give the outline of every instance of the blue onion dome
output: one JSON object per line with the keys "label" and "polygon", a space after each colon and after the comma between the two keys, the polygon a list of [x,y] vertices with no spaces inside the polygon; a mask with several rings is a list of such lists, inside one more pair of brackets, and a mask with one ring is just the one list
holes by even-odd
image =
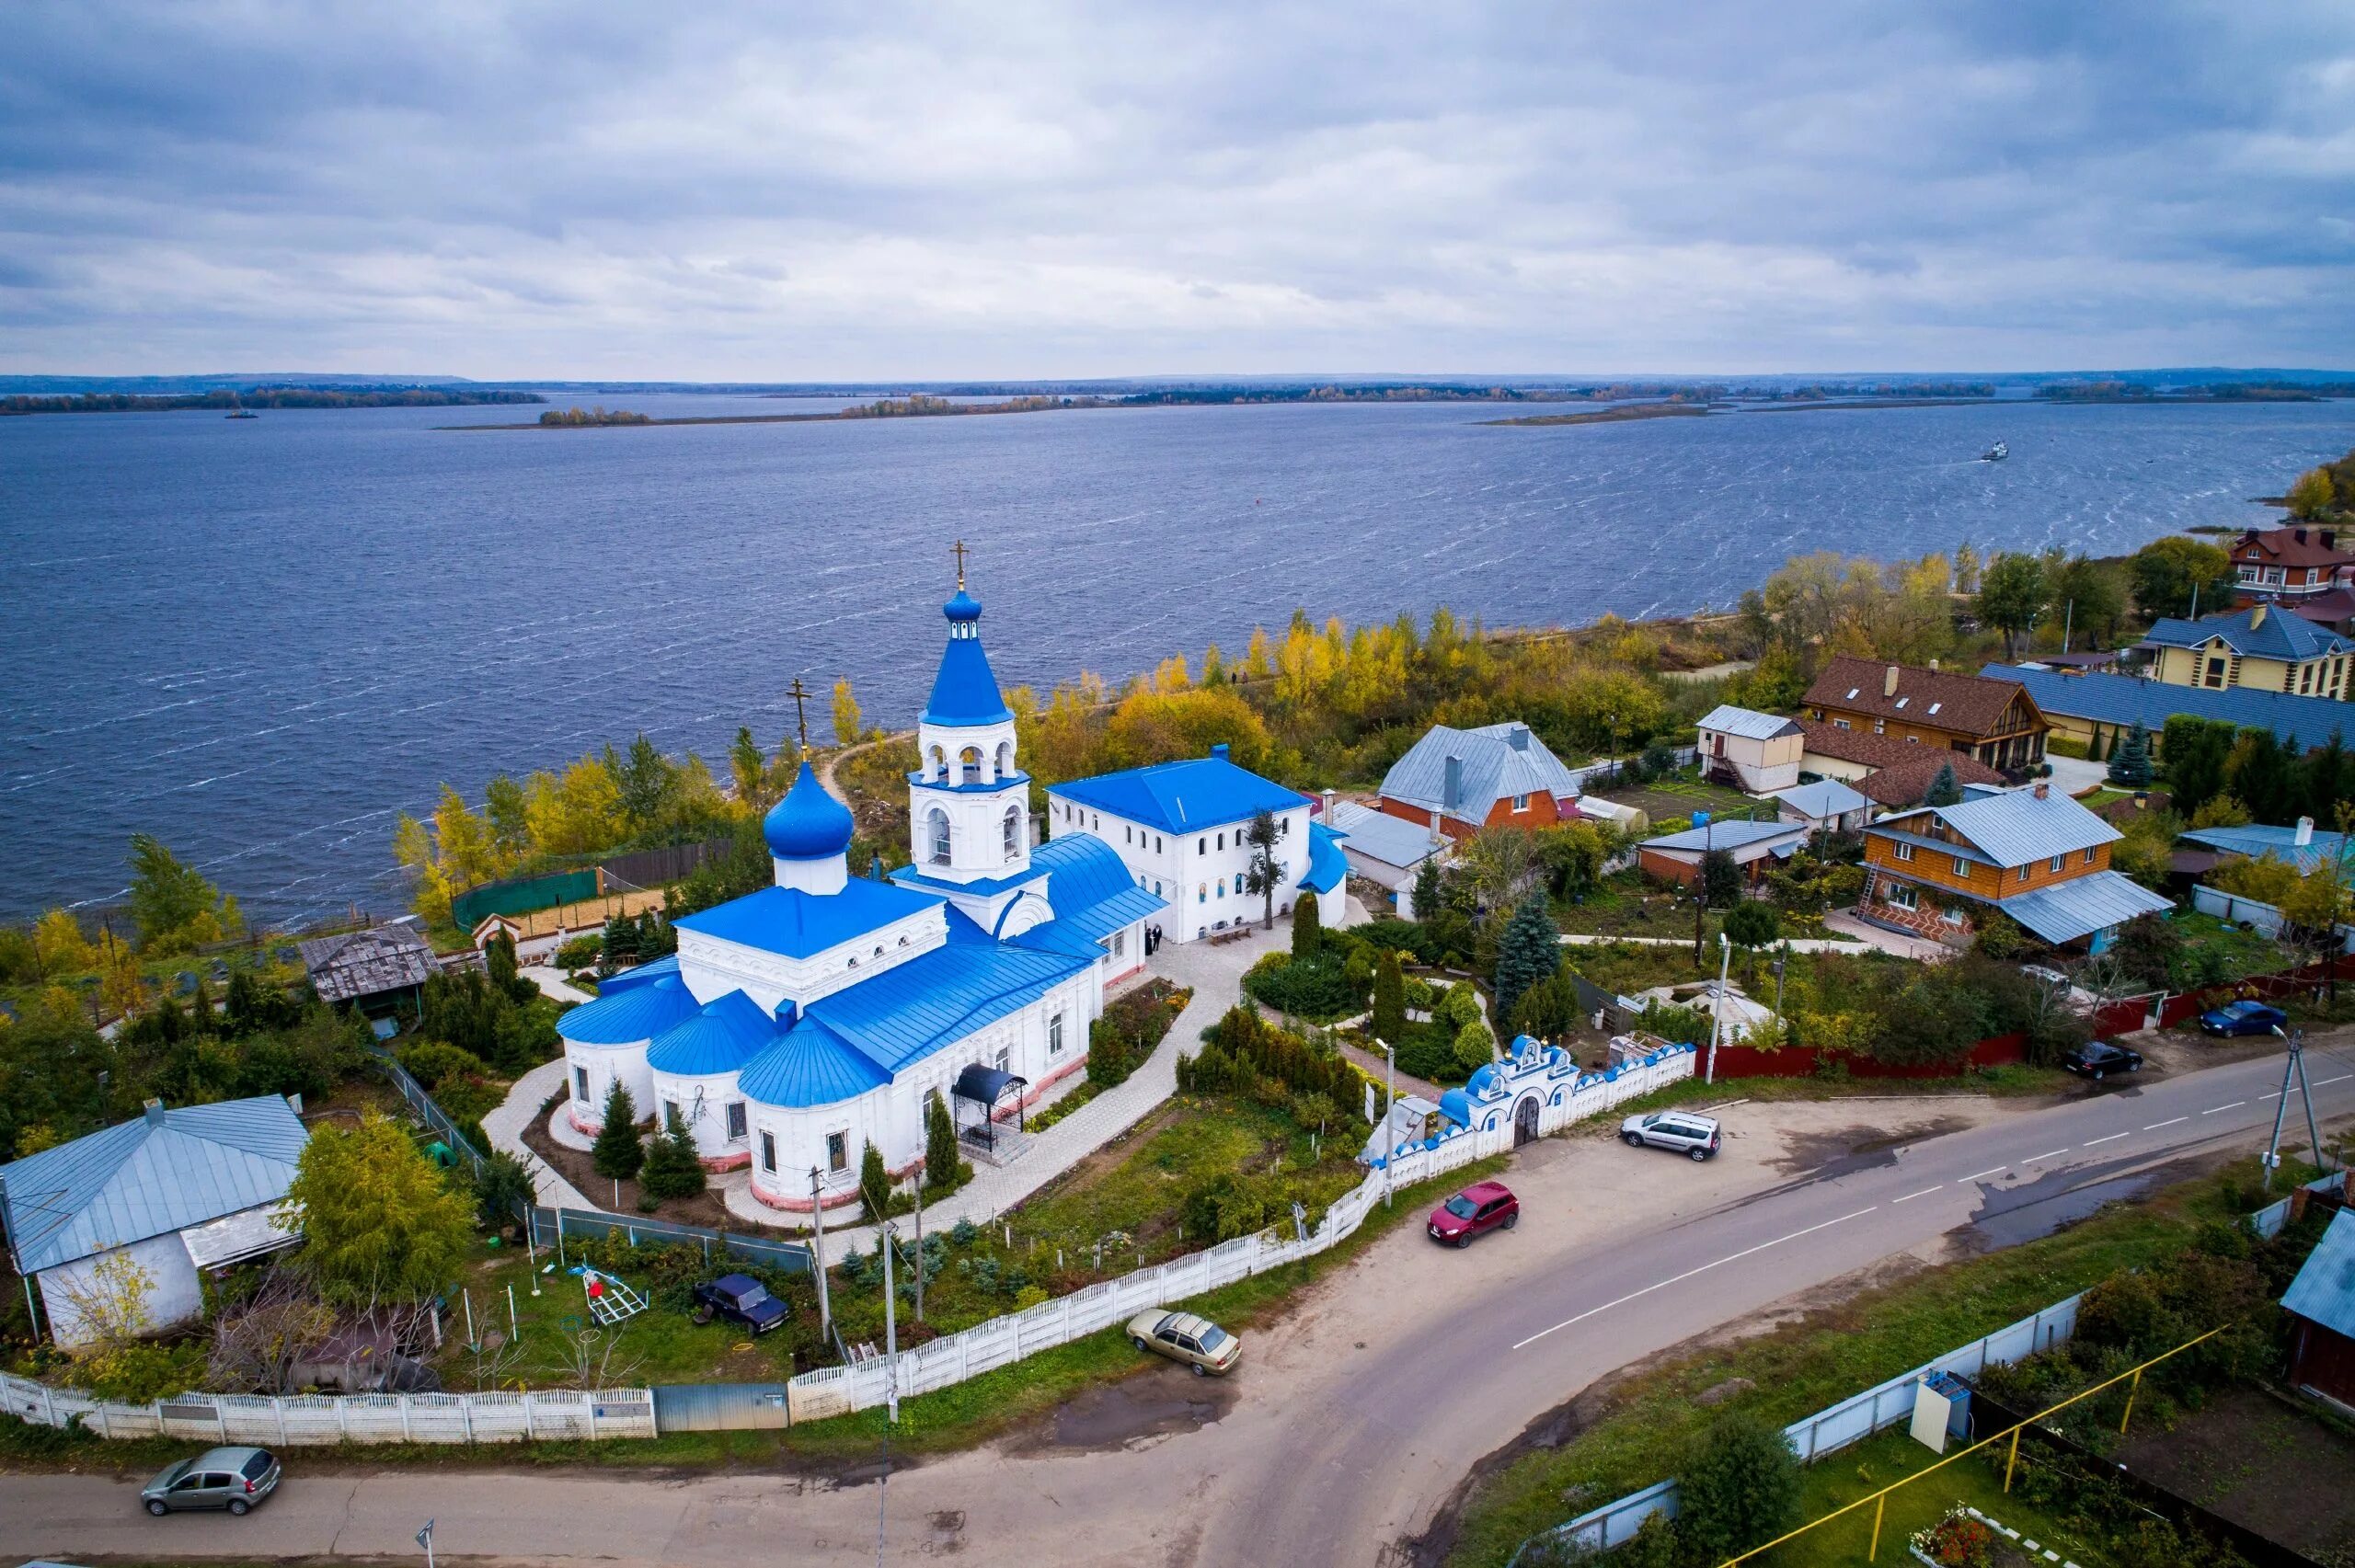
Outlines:
{"label": "blue onion dome", "polygon": [[944,606],[944,614],[950,623],[975,623],[981,618],[982,606],[961,587]]}
{"label": "blue onion dome", "polygon": [[764,818],[764,834],[774,857],[787,860],[818,860],[844,854],[856,829],[852,813],[821,786],[809,761],[804,758],[795,782],[782,800]]}
{"label": "blue onion dome", "polygon": [[1480,1067],[1470,1076],[1465,1087],[1472,1096],[1485,1096],[1502,1090],[1502,1075],[1496,1063],[1490,1062]]}

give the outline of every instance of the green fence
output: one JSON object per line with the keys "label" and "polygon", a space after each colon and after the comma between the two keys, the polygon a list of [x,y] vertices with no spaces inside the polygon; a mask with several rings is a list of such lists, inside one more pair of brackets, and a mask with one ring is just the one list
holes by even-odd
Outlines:
{"label": "green fence", "polygon": [[518,915],[596,898],[600,892],[598,871],[594,867],[534,877],[485,884],[457,896],[452,902],[453,921],[460,930],[470,932],[482,919],[494,914]]}

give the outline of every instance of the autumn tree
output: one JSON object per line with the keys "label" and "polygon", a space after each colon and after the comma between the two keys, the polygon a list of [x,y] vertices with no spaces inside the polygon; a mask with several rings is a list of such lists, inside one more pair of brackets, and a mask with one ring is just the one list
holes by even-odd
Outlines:
{"label": "autumn tree", "polygon": [[2327,516],[2334,507],[2334,487],[2330,472],[2326,467],[2317,466],[2302,473],[2290,487],[2286,499],[2292,516],[2302,521],[2319,521]]}
{"label": "autumn tree", "polygon": [[855,695],[849,679],[840,679],[835,682],[832,696],[832,720],[836,746],[845,748],[856,744],[865,734],[862,710]]}
{"label": "autumn tree", "polygon": [[40,978],[83,974],[98,967],[98,954],[85,936],[77,919],[67,910],[54,908],[43,914],[33,929],[32,941]]}
{"label": "autumn tree", "polygon": [[2035,624],[2049,602],[2051,589],[2043,562],[2034,555],[2005,551],[1995,555],[1985,568],[1976,603],[1980,620],[2002,632],[2006,660],[2015,658],[2018,638]]}
{"label": "autumn tree", "polygon": [[2227,551],[2220,546],[2177,534],[2152,542],[2131,556],[2127,568],[2132,597],[2138,609],[2148,618],[2191,615],[2196,604],[2219,609],[2228,605],[2237,572]]}
{"label": "autumn tree", "polygon": [[346,1308],[364,1309],[424,1301],[454,1288],[473,1237],[473,1203],[424,1158],[401,1126],[373,1111],[354,1125],[327,1120],[312,1127],[277,1224],[304,1237],[298,1262],[325,1299]]}

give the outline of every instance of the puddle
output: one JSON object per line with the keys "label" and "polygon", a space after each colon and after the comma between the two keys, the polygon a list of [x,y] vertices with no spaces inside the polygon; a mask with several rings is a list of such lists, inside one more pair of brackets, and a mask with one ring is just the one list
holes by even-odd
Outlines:
{"label": "puddle", "polygon": [[1125,1448],[1217,1422],[1235,1405],[1237,1391],[1226,1379],[1197,1379],[1184,1372],[1155,1373],[1090,1390],[1060,1406],[1023,1447],[1106,1450]]}
{"label": "puddle", "polygon": [[2107,1203],[2139,1198],[2169,1179],[2165,1166],[2086,1182],[2085,1171],[2057,1172],[2030,1184],[2010,1187],[1982,1186],[1982,1202],[1972,1217],[1969,1235],[1979,1251],[1992,1252],[2048,1236],[2067,1224],[2087,1217]]}
{"label": "puddle", "polygon": [[1775,1166],[1787,1174],[1805,1174],[1811,1180],[1831,1180],[1860,1171],[1892,1166],[1904,1147],[1964,1129],[1973,1125],[1964,1117],[1946,1116],[1925,1123],[1914,1123],[1893,1130],[1867,1125],[1791,1136]]}

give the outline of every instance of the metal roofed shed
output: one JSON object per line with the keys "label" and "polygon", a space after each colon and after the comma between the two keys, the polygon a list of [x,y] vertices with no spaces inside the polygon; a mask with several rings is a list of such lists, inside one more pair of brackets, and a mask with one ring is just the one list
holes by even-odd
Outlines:
{"label": "metal roofed shed", "polygon": [[1999,900],[1996,907],[2042,940],[2058,946],[2104,932],[2143,914],[2164,912],[2174,907],[2168,898],[2144,888],[2119,872],[2105,870]]}
{"label": "metal roofed shed", "polygon": [[4,1202],[11,1251],[20,1275],[39,1281],[51,1332],[61,1345],[75,1345],[88,1336],[75,1298],[101,1259],[124,1252],[149,1275],[148,1316],[158,1330],[190,1321],[201,1311],[199,1269],[219,1267],[296,1241],[297,1235],[270,1225],[293,1180],[308,1132],[284,1098],[269,1095],[178,1109],[153,1102],[142,1116],[0,1167],[0,1202]]}
{"label": "metal roofed shed", "polygon": [[2195,829],[2181,834],[2182,840],[2226,853],[2257,860],[2269,855],[2293,866],[2303,875],[2326,863],[2349,864],[2349,839],[2337,832],[2316,830],[2310,818],[2292,827],[2253,824],[2240,827]]}
{"label": "metal roofed shed", "polygon": [[414,1004],[424,982],[441,970],[430,945],[407,923],[392,923],[355,932],[303,940],[295,947],[315,991],[329,1004],[351,1003],[365,1011],[373,1005],[396,1004],[405,996]]}
{"label": "metal roofed shed", "polygon": [[1872,804],[1865,795],[1842,781],[1822,778],[1815,782],[1775,792],[1774,796],[1785,819],[1802,821],[1814,828],[1840,831],[1851,831],[1862,826]]}
{"label": "metal roofed shed", "polygon": [[2292,1385],[2323,1397],[2344,1412],[2355,1406],[2355,1211],[2341,1207],[2282,1297],[2281,1307],[2293,1319],[2290,1374]]}

